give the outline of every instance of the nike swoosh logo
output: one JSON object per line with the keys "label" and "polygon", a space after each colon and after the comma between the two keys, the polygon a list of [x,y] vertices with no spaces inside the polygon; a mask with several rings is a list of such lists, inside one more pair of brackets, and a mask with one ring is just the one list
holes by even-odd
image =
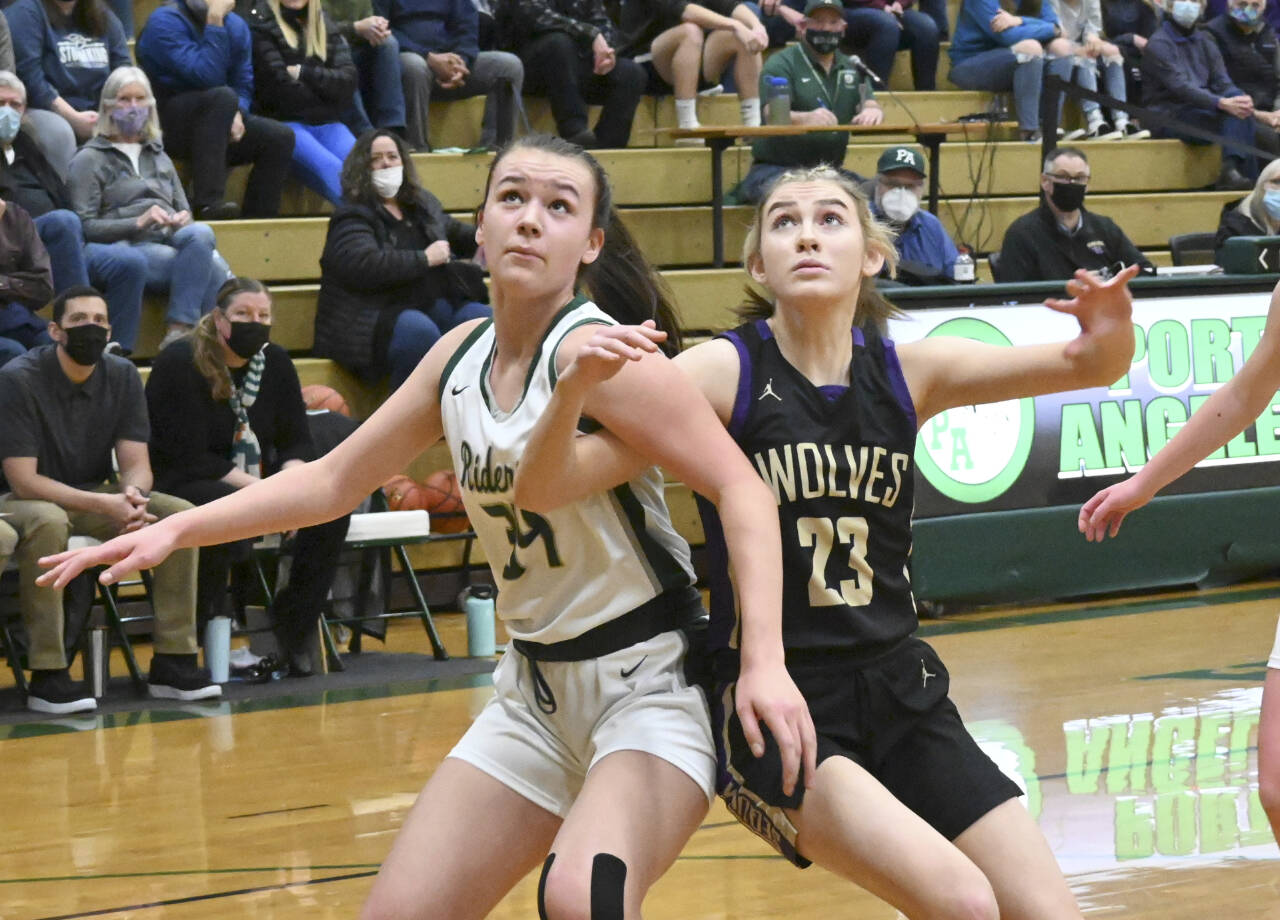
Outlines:
{"label": "nike swoosh logo", "polygon": [[622,679],[627,679],[634,674],[647,658],[647,654],[633,667],[628,670],[625,669],[620,671]]}
{"label": "nike swoosh logo", "polygon": [[458,395],[469,387],[469,385],[464,385],[462,386],[454,386],[451,391],[451,395]]}

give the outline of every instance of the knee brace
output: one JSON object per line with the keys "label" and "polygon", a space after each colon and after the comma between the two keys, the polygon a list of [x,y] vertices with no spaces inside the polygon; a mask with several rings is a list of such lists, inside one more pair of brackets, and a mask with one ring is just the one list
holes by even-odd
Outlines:
{"label": "knee brace", "polygon": [[624,920],[624,892],[627,869],[624,861],[610,853],[599,853],[593,858],[590,900],[591,916],[592,920]]}

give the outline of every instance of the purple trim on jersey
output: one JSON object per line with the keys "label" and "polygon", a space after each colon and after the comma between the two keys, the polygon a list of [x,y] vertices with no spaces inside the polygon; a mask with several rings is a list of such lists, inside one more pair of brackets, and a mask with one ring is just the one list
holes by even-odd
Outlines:
{"label": "purple trim on jersey", "polygon": [[894,343],[888,339],[883,339],[882,343],[884,351],[886,369],[889,375],[891,385],[900,405],[910,421],[912,428],[918,428],[918,423],[913,401],[903,373],[899,358]]}
{"label": "purple trim on jersey", "polygon": [[722,333],[723,337],[734,345],[738,354],[740,366],[738,386],[731,416],[727,429],[735,441],[742,434],[751,404],[750,400],[752,377],[752,364],[747,348],[741,337],[733,331]]}
{"label": "purple trim on jersey", "polygon": [[865,347],[865,337],[863,331],[860,327],[854,326],[852,329],[854,347]]}
{"label": "purple trim on jersey", "polygon": [[833,402],[840,398],[848,392],[849,387],[845,385],[823,385],[817,387],[818,392],[829,402]]}

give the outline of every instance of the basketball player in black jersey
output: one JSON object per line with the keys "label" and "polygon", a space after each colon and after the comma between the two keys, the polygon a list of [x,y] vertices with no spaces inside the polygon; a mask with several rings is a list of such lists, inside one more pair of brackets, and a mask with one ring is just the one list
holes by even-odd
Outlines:
{"label": "basketball player in black jersey", "polygon": [[[963,339],[928,338],[897,348],[880,333],[893,310],[869,283],[894,253],[889,233],[873,221],[857,188],[831,169],[784,174],[760,205],[743,254],[751,276],[776,298],[752,303],[746,325],[686,352],[676,359],[706,394],[717,414],[775,492],[784,544],[784,630],[788,668],[811,708],[819,739],[819,764],[813,784],[784,793],[778,756],[752,757],[735,710],[737,603],[715,514],[703,509],[707,543],[713,561],[712,626],[716,687],[711,706],[722,746],[720,793],[739,819],[797,865],[820,864],[887,900],[911,918],[1080,918],[1080,912],[1041,832],[1017,799],[1020,792],[977,747],[948,697],[948,673],[930,646],[913,636],[917,623],[906,568],[910,548],[914,443],[921,424],[948,408],[1112,383],[1127,371],[1133,351],[1128,269],[1106,284],[1082,273],[1066,285],[1072,299],[1047,301],[1047,307],[1076,316],[1081,334],[1070,342],[1003,349]],[[608,436],[573,437],[585,391],[660,337],[643,329],[603,332],[562,378],[517,473],[517,502],[536,511],[620,478],[644,462]]]}

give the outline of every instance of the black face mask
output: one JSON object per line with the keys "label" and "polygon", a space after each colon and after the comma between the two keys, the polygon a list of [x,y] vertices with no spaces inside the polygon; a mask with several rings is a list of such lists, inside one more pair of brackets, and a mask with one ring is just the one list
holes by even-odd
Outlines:
{"label": "black face mask", "polygon": [[1049,196],[1050,200],[1057,209],[1065,213],[1070,213],[1081,208],[1085,199],[1087,186],[1054,181],[1052,185],[1052,191]]}
{"label": "black face mask", "polygon": [[270,338],[270,325],[256,322],[235,321],[231,324],[231,331],[227,344],[234,353],[245,360],[250,359],[268,343]]}
{"label": "black face mask", "polygon": [[841,37],[840,33],[835,31],[809,29],[805,30],[804,39],[817,54],[825,55],[834,53],[838,48]]}
{"label": "black face mask", "polygon": [[85,324],[64,329],[67,339],[64,349],[73,362],[85,367],[92,367],[98,362],[106,346],[109,334],[107,328],[94,324]]}

